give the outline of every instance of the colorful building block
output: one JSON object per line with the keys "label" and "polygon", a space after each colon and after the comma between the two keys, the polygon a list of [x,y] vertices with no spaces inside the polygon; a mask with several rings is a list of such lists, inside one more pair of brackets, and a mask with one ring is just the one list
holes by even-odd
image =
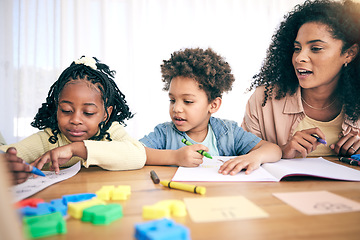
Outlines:
{"label": "colorful building block", "polygon": [[64,204],[63,199],[53,199],[55,200],[51,200],[50,202],[54,208],[56,212],[57,211],[59,212],[64,216],[68,215],[67,214],[67,210],[68,208],[66,204]]}
{"label": "colorful building block", "polygon": [[82,221],[87,222],[91,222],[95,225],[107,225],[114,221],[123,217],[122,205],[118,204],[109,204],[107,205],[99,205],[90,207],[83,210],[83,215],[81,219]]}
{"label": "colorful building block", "polygon": [[131,187],[128,185],[120,185],[114,189],[113,193],[112,200],[127,200],[131,193]]}
{"label": "colorful building block", "polygon": [[38,203],[40,203],[44,202],[44,200],[39,198],[28,198],[30,199],[25,199],[20,201],[15,204],[16,207],[19,208],[25,207],[27,206],[32,207],[36,207]]}
{"label": "colorful building block", "polygon": [[143,218],[146,219],[151,219],[170,218],[171,216],[178,217],[183,217],[187,215],[186,207],[184,203],[185,202],[183,202],[179,200],[164,200],[152,205],[147,205],[143,206]]}
{"label": "colorful building block", "polygon": [[19,209],[19,211],[22,216],[26,216],[28,217],[33,216],[37,216],[50,214],[56,212],[56,210],[53,205],[49,203],[44,202],[42,203],[38,203],[36,207],[33,207],[27,206]]}
{"label": "colorful building block", "polygon": [[24,228],[25,234],[30,238],[37,238],[54,235],[57,234],[63,234],[67,232],[66,223],[62,216],[60,212],[56,212],[51,214],[31,217],[25,217],[23,218]]}
{"label": "colorful building block", "polygon": [[190,240],[190,232],[188,228],[179,224],[178,224],[171,220],[167,219],[161,219],[159,220],[151,221],[144,223],[135,225],[135,238],[138,240],[165,240],[169,239],[174,240]]}
{"label": "colorful building block", "polygon": [[131,187],[127,185],[121,185],[117,187],[113,186],[114,185],[111,185],[107,186],[103,186],[100,190],[96,191],[96,193],[97,197],[103,200],[127,200],[128,197],[131,193]]}
{"label": "colorful building block", "polygon": [[103,205],[107,204],[103,201],[95,197],[89,200],[80,202],[72,203],[73,202],[68,203],[68,214],[73,217],[77,219],[81,219],[83,214],[83,210],[92,206],[99,205]]}
{"label": "colorful building block", "polygon": [[112,185],[110,186],[101,186],[103,187],[99,190],[95,192],[98,198],[102,200],[110,200],[112,199],[113,191],[115,188],[116,187]]}
{"label": "colorful building block", "polygon": [[63,198],[63,203],[66,205],[68,205],[69,202],[79,202],[88,200],[93,198],[96,197],[96,194],[92,193],[83,193],[79,194],[65,195],[61,198]]}
{"label": "colorful building block", "polygon": [[64,217],[67,213],[67,206],[63,204],[63,203],[62,199],[54,199],[56,200],[52,200],[50,203],[44,202],[39,202],[36,207],[27,206],[23,207],[18,210],[21,215],[24,216],[35,216],[44,215],[56,212],[60,212]]}

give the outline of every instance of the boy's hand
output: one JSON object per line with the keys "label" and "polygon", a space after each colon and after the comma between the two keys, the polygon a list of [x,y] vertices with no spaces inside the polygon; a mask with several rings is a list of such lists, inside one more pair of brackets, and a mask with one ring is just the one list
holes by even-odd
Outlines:
{"label": "boy's hand", "polygon": [[12,176],[12,180],[13,184],[19,184],[24,182],[29,178],[32,173],[31,172],[31,166],[27,165],[21,158],[17,157],[17,151],[15,148],[11,147],[9,148],[8,148],[5,154],[5,158],[7,162],[8,168]]}
{"label": "boy's hand", "polygon": [[241,170],[246,169],[246,170],[245,174],[249,174],[254,170],[260,167],[260,166],[262,162],[261,161],[251,157],[247,155],[241,155],[243,156],[238,156],[225,162],[219,169],[219,173],[224,175],[231,174],[229,175],[234,175],[240,172]]}
{"label": "boy's hand", "polygon": [[185,146],[175,151],[176,165],[186,167],[196,167],[203,163],[203,157],[205,157],[198,152],[200,150],[209,151],[209,149],[203,145],[199,144],[195,144],[190,146]]}

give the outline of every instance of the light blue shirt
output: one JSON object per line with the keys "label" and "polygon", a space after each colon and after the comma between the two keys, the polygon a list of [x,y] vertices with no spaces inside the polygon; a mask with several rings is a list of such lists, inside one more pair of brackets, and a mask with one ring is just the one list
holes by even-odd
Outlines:
{"label": "light blue shirt", "polygon": [[203,142],[197,142],[192,139],[186,134],[186,140],[190,141],[193,144],[201,144],[209,148],[209,151],[207,151],[210,155],[214,156],[218,156],[219,154],[217,147],[215,134],[214,133],[210,124],[208,124],[208,132],[206,137]]}
{"label": "light blue shirt", "polygon": [[[217,118],[211,117],[209,123],[211,126],[216,139],[216,146],[218,150],[219,156],[235,156],[247,154],[251,149],[261,141],[261,139],[255,135],[242,129],[235,121],[225,120]],[[163,149],[176,150],[185,146],[181,140],[184,138],[189,139],[185,132],[179,131],[172,122],[166,122],[156,126],[154,131],[139,140],[144,146],[155,149]]]}

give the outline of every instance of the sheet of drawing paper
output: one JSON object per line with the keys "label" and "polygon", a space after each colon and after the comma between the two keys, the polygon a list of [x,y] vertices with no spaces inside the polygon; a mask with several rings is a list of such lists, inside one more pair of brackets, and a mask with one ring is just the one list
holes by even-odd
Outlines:
{"label": "sheet of drawing paper", "polygon": [[69,168],[61,169],[59,175],[55,174],[55,172],[51,171],[41,171],[46,175],[45,177],[37,176],[35,179],[32,175],[26,182],[13,186],[11,189],[13,196],[15,202],[19,201],[31,196],[47,187],[56,183],[67,179],[75,175],[79,171],[81,167],[80,161]]}
{"label": "sheet of drawing paper", "polygon": [[310,192],[303,192],[273,193],[273,195],[296,209],[301,212],[308,215],[329,214],[334,213],[338,213],[356,211],[360,211],[360,203],[340,196],[327,191],[312,191]]}
{"label": "sheet of drawing paper", "polygon": [[242,196],[232,196],[228,197],[216,197],[194,198],[185,198],[184,201],[185,203],[192,221],[199,223],[200,222],[232,221],[237,220],[250,219],[261,218],[265,218],[269,216],[266,212],[244,197]]}
{"label": "sheet of drawing paper", "polygon": [[233,182],[246,181],[250,182],[257,181],[269,181],[273,182],[278,180],[268,172],[261,167],[255,170],[250,174],[245,174],[245,170],[233,176],[231,175],[225,175],[218,173],[220,166],[226,161],[234,157],[213,156],[213,159],[203,158],[203,163],[197,167],[179,167],[171,181],[200,181],[229,182]]}

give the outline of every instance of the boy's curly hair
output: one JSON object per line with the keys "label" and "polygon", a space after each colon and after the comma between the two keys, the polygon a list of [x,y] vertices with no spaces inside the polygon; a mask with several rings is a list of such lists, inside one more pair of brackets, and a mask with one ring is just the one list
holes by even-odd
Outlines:
{"label": "boy's curly hair", "polygon": [[[60,131],[58,125],[57,116],[58,102],[60,94],[68,82],[75,81],[85,80],[95,85],[100,90],[105,110],[107,115],[107,119],[99,124],[100,133],[89,139],[92,140],[100,140],[104,138],[104,136],[111,141],[110,135],[107,131],[112,123],[116,121],[125,125],[124,120],[132,118],[133,115],[130,111],[126,101],[125,96],[119,89],[113,79],[116,72],[109,69],[107,65],[99,62],[99,60],[95,58],[97,70],[83,64],[77,64],[74,62],[67,68],[62,73],[56,82],[50,88],[46,101],[38,111],[31,125],[32,126],[41,130],[47,128],[51,128],[52,132],[54,135],[49,138],[49,142],[55,144],[59,138],[57,136]],[[107,110],[109,106],[114,107],[110,116]]]}
{"label": "boy's curly hair", "polygon": [[163,90],[168,91],[171,83],[172,79],[179,76],[191,78],[195,79],[199,84],[200,89],[202,89],[206,92],[209,102],[218,97],[222,97],[222,93],[230,91],[232,89],[232,85],[235,79],[231,71],[230,65],[220,56],[210,48],[205,50],[198,48],[193,49],[187,48],[186,49],[174,52],[169,60],[164,60],[161,66],[162,80],[165,84]]}
{"label": "boy's curly hair", "polygon": [[[259,73],[253,77],[254,80],[249,89],[250,90],[262,85],[265,85],[265,97],[262,106],[266,105],[267,99],[275,95],[275,99],[283,98],[287,94],[293,95],[296,91],[299,85],[292,62],[292,57],[294,50],[294,44],[299,28],[304,24],[310,22],[315,22],[327,25],[333,37],[343,42],[342,53],[355,44],[360,45],[360,3],[356,3],[350,0],[339,1],[321,0],[317,0],[313,1],[307,0],[303,4],[295,6],[294,10],[285,15],[285,20],[280,24],[279,28],[272,38],[272,41],[267,51],[267,55],[261,68]],[[354,60],[349,63],[347,67],[343,67],[337,89],[337,94],[340,101],[342,101],[346,115],[353,121],[358,120],[360,113],[360,99],[358,96],[358,90],[360,87],[360,56],[359,52]]]}

